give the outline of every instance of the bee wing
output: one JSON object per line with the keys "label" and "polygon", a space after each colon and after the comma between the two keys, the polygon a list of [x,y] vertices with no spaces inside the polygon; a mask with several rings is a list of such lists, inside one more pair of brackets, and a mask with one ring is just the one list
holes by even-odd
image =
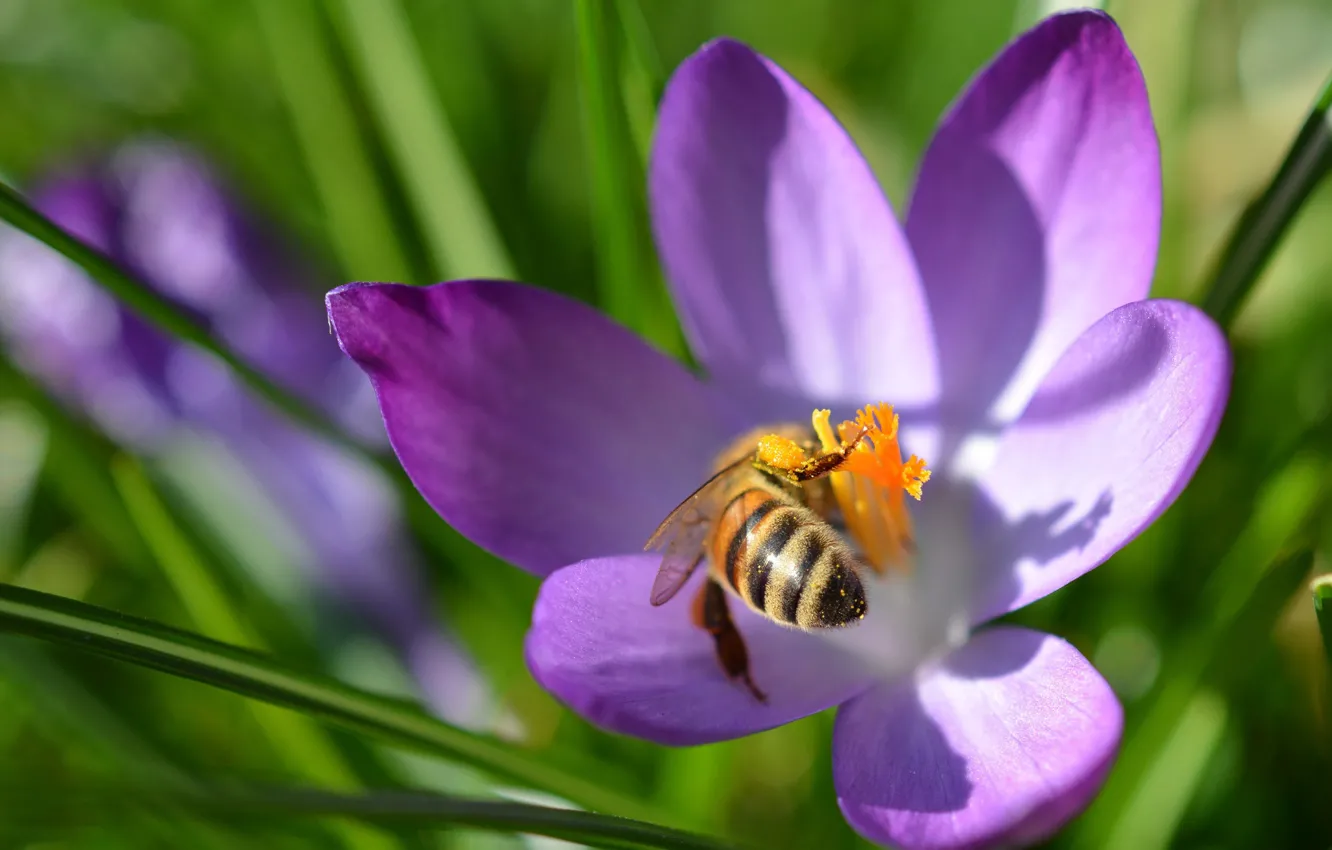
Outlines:
{"label": "bee wing", "polygon": [[707,531],[707,525],[699,522],[696,533],[692,527],[685,533],[675,536],[668,547],[659,570],[654,580],[651,595],[651,605],[658,606],[664,604],[672,598],[686,582],[703,559],[704,555],[703,546]]}
{"label": "bee wing", "polygon": [[654,581],[651,597],[651,605],[658,606],[670,600],[687,581],[704,557],[704,545],[710,529],[715,500],[721,492],[720,486],[730,474],[742,465],[751,461],[752,457],[746,455],[715,474],[675,508],[661,523],[645,545],[645,550],[664,549],[663,561]]}

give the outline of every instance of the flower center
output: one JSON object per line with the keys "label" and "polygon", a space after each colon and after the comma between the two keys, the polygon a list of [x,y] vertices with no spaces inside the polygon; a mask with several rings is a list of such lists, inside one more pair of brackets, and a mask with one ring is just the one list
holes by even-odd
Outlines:
{"label": "flower center", "polygon": [[[837,646],[886,681],[892,680],[931,655],[959,642],[954,626],[961,622],[961,635],[965,636],[965,620],[955,617],[955,603],[965,592],[956,586],[957,570],[911,570],[917,555],[912,518],[907,508],[906,495],[920,501],[924,484],[932,477],[923,459],[911,454],[904,462],[898,438],[900,419],[889,404],[876,404],[857,411],[856,419],[833,426],[829,410],[814,410],[811,421],[815,440],[809,440],[808,431],[791,425],[761,436],[755,449],[754,437],[741,438],[758,467],[802,487],[810,509],[840,529],[868,569],[862,579],[867,614],[855,628],[818,630],[814,636]],[[946,498],[921,517],[921,534],[931,541],[929,555],[945,566],[964,560],[965,535],[953,534],[950,500]]]}
{"label": "flower center", "polygon": [[905,504],[905,494],[920,500],[923,485],[932,475],[922,459],[912,454],[904,463],[897,437],[899,420],[890,404],[877,404],[858,411],[855,422],[843,421],[834,432],[830,422],[830,410],[814,410],[811,422],[824,454],[809,460],[804,449],[792,440],[772,433],[759,439],[756,459],[765,466],[788,475],[794,481],[811,482],[826,475],[837,507],[849,533],[869,565],[881,574],[891,569],[905,572],[910,570],[910,557],[915,548],[911,520]]}

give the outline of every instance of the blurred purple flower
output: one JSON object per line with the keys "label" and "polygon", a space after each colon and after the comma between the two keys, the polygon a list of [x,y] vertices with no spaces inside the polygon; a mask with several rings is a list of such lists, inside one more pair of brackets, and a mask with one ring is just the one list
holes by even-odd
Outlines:
{"label": "blurred purple flower", "polygon": [[[19,232],[0,231],[0,328],[17,360],[64,398],[87,411],[109,434],[143,452],[160,452],[185,425],[217,436],[268,494],[309,549],[312,562],[301,565],[310,576],[327,584],[344,604],[363,613],[399,650],[434,706],[453,720],[474,719],[481,687],[468,662],[434,624],[411,549],[403,538],[398,506],[390,487],[368,462],[295,427],[252,396],[210,355],[171,339],[122,308],[73,263]],[[336,350],[312,293],[315,275],[241,212],[200,159],[173,143],[146,141],[123,146],[109,156],[56,174],[33,188],[33,203],[55,222],[105,252],[187,310],[252,363],[292,391],[319,405],[368,442],[383,443],[383,430],[367,380]]]}
{"label": "blurred purple flower", "polygon": [[[536,679],[583,715],[607,728],[675,745],[744,736],[838,705],[832,764],[840,804],[850,823],[866,837],[907,847],[965,847],[1041,840],[1084,807],[1099,787],[1117,751],[1123,713],[1110,688],[1079,652],[1059,637],[986,622],[1041,598],[1100,564],[1160,515],[1185,486],[1213,438],[1228,393],[1229,353],[1218,327],[1188,304],[1148,299],[1160,224],[1159,152],[1142,76],[1115,23],[1097,12],[1056,15],[1020,38],[979,75],[943,120],[924,158],[903,228],[851,140],[819,101],[775,64],[732,40],[710,43],[676,70],[660,110],[649,182],[656,238],[692,348],[709,374],[706,383],[589,308],[538,290],[504,282],[456,281],[426,289],[356,284],[330,293],[328,309],[342,348],[372,376],[393,447],[420,490],[443,517],[480,544],[545,579],[526,644]],[[660,556],[639,553],[647,534],[704,478],[727,439],[764,421],[804,419],[813,407],[851,408],[883,399],[899,405],[907,447],[934,461],[935,474],[917,511],[915,572],[869,584],[869,616],[856,627],[816,635],[783,628],[733,603],[765,704],[721,673],[709,635],[692,625],[686,603],[647,604]]]}

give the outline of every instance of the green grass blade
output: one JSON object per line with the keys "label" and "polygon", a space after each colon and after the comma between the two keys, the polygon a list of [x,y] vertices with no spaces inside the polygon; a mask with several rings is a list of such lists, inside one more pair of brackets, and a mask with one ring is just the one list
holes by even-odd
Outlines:
{"label": "green grass blade", "polygon": [[[232,349],[198,324],[189,314],[126,271],[101,252],[67,233],[31,206],[13,190],[0,183],[0,219],[39,240],[84,269],[104,289],[161,330],[212,353],[233,368],[238,379],[293,420],[316,433],[371,459],[384,471],[404,499],[407,515],[415,532],[441,557],[453,558],[463,551],[473,551],[431,511],[395,459],[376,454],[349,436],[317,410],[248,365]],[[20,387],[24,398],[40,400],[43,413],[53,406],[42,392],[0,359],[0,378],[13,379]]]}
{"label": "green grass blade", "polygon": [[413,275],[406,251],[394,231],[389,206],[346,93],[340,84],[316,6],[309,0],[256,0],[253,5],[281,88],[290,112],[293,128],[325,214],[330,240],[347,276],[352,279],[411,281]]}
{"label": "green grass blade", "polygon": [[62,501],[74,512],[81,515],[87,526],[123,565],[135,569],[148,566],[149,561],[140,539],[131,529],[123,506],[107,476],[105,460],[105,440],[80,424],[26,375],[14,368],[8,360],[0,355],[0,387],[36,410],[45,421],[49,443],[42,475]]}
{"label": "green grass blade", "polygon": [[627,122],[638,157],[640,167],[649,161],[651,141],[657,105],[664,89],[665,77],[650,29],[637,0],[616,0],[616,8],[626,40],[626,59],[622,76],[622,88]]}
{"label": "green grass blade", "polygon": [[1168,847],[1183,818],[1189,802],[1204,778],[1206,767],[1220,742],[1226,725],[1228,712],[1225,700],[1211,690],[1204,688],[1195,694],[1166,739],[1153,764],[1137,787],[1114,831],[1106,837],[1104,847],[1108,850],[1163,850]]}
{"label": "green grass blade", "polygon": [[[486,600],[489,620],[522,629],[527,612],[515,612],[512,600],[504,596],[498,561],[480,551],[444,523],[426,503],[395,459],[376,454],[349,437],[320,413],[245,364],[226,344],[213,338],[193,318],[99,252],[59,228],[0,183],[0,220],[5,220],[80,265],[113,296],[123,299],[164,331],[200,345],[237,369],[237,378],[298,422],[375,462],[402,497],[406,518],[421,542],[431,550],[442,572],[466,574],[468,592]],[[52,451],[48,454],[47,469],[62,497],[86,517],[89,524],[128,565],[139,566],[148,562],[139,536],[128,532],[124,506],[107,479],[104,459],[81,443],[89,434],[29,378],[0,356],[0,388],[34,406],[51,424]],[[96,438],[103,448],[108,448],[104,438]]]}
{"label": "green grass blade", "polygon": [[[609,0],[574,0],[577,37],[577,73],[587,167],[591,185],[593,238],[601,303],[608,313],[666,351],[676,354],[684,353],[678,326],[660,279],[650,245],[644,207],[645,185],[644,163],[634,145],[623,98],[617,56],[612,40],[612,9]],[[655,110],[650,100],[635,109],[640,126]],[[650,84],[629,87],[641,96],[651,98]],[[650,129],[639,127],[640,144],[645,144]],[[639,56],[638,63],[651,62],[646,56]]]}
{"label": "green grass blade", "polygon": [[596,811],[649,820],[658,816],[642,803],[544,764],[518,749],[491,738],[467,732],[430,717],[415,705],[363,692],[334,681],[289,670],[263,655],[149,621],[51,595],[9,586],[0,586],[0,628],[189,678],[262,701],[291,708],[406,747],[463,762],[521,785],[554,794]]}
{"label": "green grass blade", "polygon": [[352,818],[377,824],[415,828],[450,828],[465,827],[548,836],[588,846],[610,848],[678,848],[685,850],[721,850],[733,846],[708,837],[613,816],[510,802],[462,799],[429,792],[405,791],[383,791],[357,796],[302,789],[266,789],[248,792],[211,791],[185,803],[230,816],[290,817],[295,816],[332,816]]}
{"label": "green grass blade", "polygon": [[0,219],[44,243],[81,267],[100,285],[130,309],[169,335],[202,348],[225,362],[253,390],[266,400],[307,427],[342,444],[361,449],[342,430],[333,425],[318,411],[273,382],[208,332],[180,308],[125,271],[106,255],[69,234],[32,207],[10,187],[0,184]]}
{"label": "green grass blade", "polygon": [[131,518],[192,621],[203,631],[220,640],[259,649],[259,643],[231,609],[223,590],[184,534],[180,531],[140,465],[130,458],[122,456],[113,460],[111,466],[112,477]]}
{"label": "green grass blade", "polygon": [[[91,755],[98,761],[112,766],[121,779],[176,788],[189,786],[195,780],[146,741],[86,687],[86,683],[70,675],[34,647],[19,646],[16,639],[8,638],[0,646],[0,679],[19,686],[15,689],[29,706],[32,721],[49,740],[80,754],[74,761],[81,761]],[[200,850],[217,850],[238,846],[235,837],[203,828],[176,802],[169,801],[155,811],[161,829],[171,831],[171,841]],[[134,718],[136,723],[152,723],[151,718]],[[39,795],[47,789],[37,789]]]}
{"label": "green grass blade", "polygon": [[[194,623],[205,631],[228,641],[256,647],[262,645],[234,610],[211,570],[176,524],[138,463],[123,456],[112,463],[112,475],[131,516]],[[273,750],[293,772],[338,788],[359,788],[361,783],[323,731],[304,716],[262,702],[248,702],[252,714]],[[387,836],[343,821],[332,825],[346,846],[370,850],[387,850],[398,845]]]}
{"label": "green grass blade", "polygon": [[433,90],[418,45],[399,0],[341,0],[340,30],[382,132],[429,251],[435,278],[466,277],[514,278],[515,273],[489,211],[472,176],[437,95]]}
{"label": "green grass blade", "polygon": [[30,512],[31,499],[41,471],[49,440],[45,423],[32,408],[19,401],[0,403],[0,578],[8,577],[18,564],[24,527]]}
{"label": "green grass blade", "polygon": [[607,24],[608,10],[605,0],[574,0],[577,32],[578,79],[587,165],[591,181],[594,240],[603,305],[609,313],[632,327],[638,327],[639,304],[637,246],[630,207],[625,196],[625,169],[623,141],[615,109],[617,90]]}
{"label": "green grass blade", "polygon": [[1205,292],[1201,307],[1224,327],[1229,326],[1291,223],[1314,188],[1332,168],[1332,79],[1328,80],[1275,175],[1261,196],[1244,212],[1228,240]]}
{"label": "green grass blade", "polygon": [[1311,589],[1315,611],[1322,637],[1327,659],[1332,665],[1332,575],[1323,575],[1314,580],[1311,585]]}
{"label": "green grass blade", "polygon": [[[1134,820],[1145,812],[1156,813],[1157,809],[1134,807],[1140,787],[1152,777],[1164,748],[1205,681],[1228,685],[1246,677],[1285,605],[1308,575],[1314,556],[1306,542],[1329,506],[1329,493],[1321,490],[1304,513],[1288,544],[1287,554],[1280,554],[1263,569],[1250,569],[1251,577],[1239,576],[1234,569],[1217,568],[1244,587],[1223,586],[1214,581],[1199,591],[1199,626],[1168,654],[1160,675],[1163,685],[1146,706],[1139,722],[1125,734],[1125,743],[1116,765],[1098,799],[1076,828],[1077,846],[1103,846],[1106,835],[1138,835],[1141,828]],[[1231,552],[1247,553],[1254,548],[1243,539],[1252,536],[1246,531]]]}
{"label": "green grass blade", "polygon": [[1148,698],[1127,731],[1116,765],[1095,802],[1075,828],[1076,846],[1103,846],[1107,835],[1136,835],[1139,831],[1134,819],[1149,809],[1134,808],[1140,787],[1152,775],[1162,751],[1201,687],[1211,683],[1219,688],[1248,674],[1253,654],[1268,645],[1267,637],[1283,608],[1307,576],[1312,563],[1312,541],[1332,501],[1332,492],[1325,487],[1326,467],[1321,461],[1297,458],[1265,483],[1247,524],[1195,596],[1195,609],[1179,613],[1195,623],[1189,634],[1167,652],[1159,676],[1160,688]]}

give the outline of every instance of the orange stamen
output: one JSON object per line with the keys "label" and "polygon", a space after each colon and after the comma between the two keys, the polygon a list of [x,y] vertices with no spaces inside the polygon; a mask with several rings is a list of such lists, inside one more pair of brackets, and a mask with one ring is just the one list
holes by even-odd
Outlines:
{"label": "orange stamen", "polygon": [[835,451],[849,444],[863,428],[865,436],[838,470],[830,475],[831,487],[850,534],[859,545],[867,561],[878,571],[883,572],[890,568],[907,569],[910,554],[914,548],[911,519],[905,505],[904,494],[920,499],[923,485],[931,476],[923,460],[913,455],[903,464],[897,437],[899,419],[889,404],[878,404],[859,410],[855,422],[843,422],[835,433],[830,424],[830,410],[816,410],[812,416],[813,427],[825,452]]}

